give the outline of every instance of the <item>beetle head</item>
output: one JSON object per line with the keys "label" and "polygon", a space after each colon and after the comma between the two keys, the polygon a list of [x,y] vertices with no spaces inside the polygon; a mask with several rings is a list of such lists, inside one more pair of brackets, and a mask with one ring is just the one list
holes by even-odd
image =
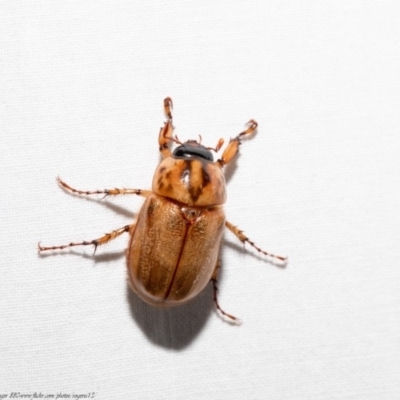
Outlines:
{"label": "beetle head", "polygon": [[182,144],[173,150],[173,156],[179,158],[191,158],[195,157],[207,160],[212,162],[214,161],[213,156],[210,150],[196,141],[197,140],[190,140]]}

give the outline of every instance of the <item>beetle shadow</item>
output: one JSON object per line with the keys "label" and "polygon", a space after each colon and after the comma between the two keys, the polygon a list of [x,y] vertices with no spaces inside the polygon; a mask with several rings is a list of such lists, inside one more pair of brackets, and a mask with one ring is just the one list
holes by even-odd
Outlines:
{"label": "beetle shadow", "polygon": [[[178,351],[183,349],[190,345],[200,333],[205,325],[209,317],[217,314],[212,312],[214,309],[212,284],[210,284],[197,296],[188,303],[175,307],[167,308],[151,306],[139,298],[131,289],[127,282],[126,289],[126,296],[129,306],[131,317],[135,320],[136,324],[150,341],[158,346]],[[66,252],[59,252],[39,253],[38,256],[44,258],[58,256],[75,256],[94,261],[95,265],[102,263],[125,259],[126,250],[122,250],[113,252],[92,254],[78,251],[72,249]]]}
{"label": "beetle shadow", "polygon": [[[127,282],[126,289],[126,297],[129,305],[130,313],[132,318],[140,329],[151,342],[161,347],[179,351],[190,345],[190,344],[199,334],[212,313],[213,306],[213,295],[211,283],[196,297],[188,303],[176,307],[168,308],[155,307],[146,303],[137,296],[131,289]],[[60,252],[38,253],[39,258],[55,257],[75,256],[94,261],[95,265],[102,263],[125,259],[126,250],[97,254],[93,254],[72,250],[65,252]]]}
{"label": "beetle shadow", "polygon": [[130,288],[127,283],[127,299],[129,303],[131,314],[133,318],[142,331],[151,342],[161,347],[179,351],[182,350],[191,344],[199,334],[212,313],[213,305],[212,285],[210,284],[196,297],[189,302],[179,306],[169,308],[155,307],[148,304],[141,300]]}
{"label": "beetle shadow", "polygon": [[[200,294],[185,304],[174,307],[155,307],[148,304],[139,298],[137,294],[132,291],[128,283],[126,294],[132,317],[143,332],[151,342],[159,346],[177,351],[181,351],[190,345],[200,333],[210,318],[217,317],[221,323],[226,323],[234,327],[241,324],[224,317],[218,312],[214,304],[213,289],[211,281]],[[223,244],[245,254],[249,253],[244,248],[236,244],[227,242],[225,239]],[[222,257],[222,253],[220,256],[222,267],[219,271],[218,278],[218,287],[223,280],[224,270]],[[266,260],[253,254],[254,257]]]}
{"label": "beetle shadow", "polygon": [[[128,284],[126,286],[126,297],[129,304],[130,312],[137,325],[151,342],[161,347],[173,350],[180,351],[189,346],[201,332],[210,317],[215,316],[219,318],[222,323],[227,323],[231,325],[237,325],[236,323],[223,317],[216,311],[213,299],[213,289],[211,284],[208,284],[204,290],[196,297],[186,304],[175,307],[168,308],[156,307],[149,305],[139,298],[130,288]],[[114,261],[125,258],[126,250],[96,254],[89,254],[71,250],[67,252],[61,252],[39,253],[39,257],[65,256],[70,255],[78,256],[87,259],[93,260],[95,264],[100,263]],[[274,265],[281,268],[286,267],[280,263],[275,263],[266,258],[248,251],[244,246],[228,241],[224,238],[223,247],[227,247],[243,254],[248,254],[257,259]],[[223,279],[224,272],[227,268],[221,259],[222,266],[219,272],[219,284]]]}

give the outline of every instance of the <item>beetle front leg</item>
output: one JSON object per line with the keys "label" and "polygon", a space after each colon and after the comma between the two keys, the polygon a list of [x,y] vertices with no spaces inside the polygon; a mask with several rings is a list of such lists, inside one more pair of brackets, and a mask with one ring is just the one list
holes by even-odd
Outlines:
{"label": "beetle front leg", "polygon": [[217,161],[222,167],[228,163],[235,157],[239,150],[239,145],[241,144],[240,139],[243,136],[252,134],[256,129],[258,124],[255,120],[251,120],[245,125],[249,127],[242,132],[233,139],[231,139],[228,145],[224,151],[221,158]]}
{"label": "beetle front leg", "polygon": [[171,140],[173,131],[172,118],[172,111],[173,105],[171,97],[167,97],[164,101],[164,111],[167,117],[167,122],[165,122],[164,127],[160,129],[159,138],[159,150],[163,157],[171,156],[171,151],[169,148],[169,144]]}
{"label": "beetle front leg", "polygon": [[238,228],[232,224],[226,220],[225,225],[244,245],[247,242],[259,252],[269,257],[275,258],[281,261],[285,264],[287,263],[287,257],[285,257],[277,255],[267,252],[256,246],[254,242],[253,242]]}
{"label": "beetle front leg", "polygon": [[230,322],[233,322],[237,324],[241,324],[241,320],[237,318],[232,315],[225,312],[220,306],[218,302],[217,294],[218,290],[217,281],[218,283],[218,274],[220,267],[220,261],[218,260],[212,276],[211,280],[213,287],[213,297],[215,305],[218,311],[225,317],[229,318]]}
{"label": "beetle front leg", "polygon": [[40,245],[40,241],[38,244],[38,252],[56,250],[61,250],[70,247],[81,246],[94,245],[94,254],[98,246],[105,244],[114,239],[118,237],[124,233],[129,232],[132,234],[135,228],[135,224],[130,224],[106,234],[103,236],[97,239],[89,241],[84,241],[75,243],[71,242],[71,243],[65,245],[55,246],[51,246],[45,247]]}
{"label": "beetle front leg", "polygon": [[63,181],[62,181],[60,177],[57,177],[57,182],[66,190],[75,194],[84,195],[104,194],[104,197],[111,196],[132,194],[144,197],[148,197],[152,192],[148,190],[134,189],[124,189],[126,188],[120,189],[116,188],[112,189],[108,189],[92,191],[84,191],[75,189],[70,186]]}

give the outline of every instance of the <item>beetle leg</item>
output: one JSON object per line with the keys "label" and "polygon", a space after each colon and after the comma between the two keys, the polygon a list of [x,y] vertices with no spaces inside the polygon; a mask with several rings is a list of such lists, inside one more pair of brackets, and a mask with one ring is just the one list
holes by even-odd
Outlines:
{"label": "beetle leg", "polygon": [[40,241],[38,244],[38,252],[53,250],[61,250],[70,247],[80,246],[93,245],[94,247],[94,254],[98,246],[105,244],[121,235],[126,232],[132,233],[135,227],[135,223],[131,225],[127,225],[123,227],[106,234],[103,236],[97,239],[89,241],[85,241],[74,243],[72,242],[66,245],[54,246],[45,247],[40,245]]}
{"label": "beetle leg", "polygon": [[150,190],[132,189],[117,189],[119,188],[101,190],[91,191],[84,191],[75,189],[70,186],[63,181],[62,181],[60,177],[57,177],[57,182],[65,189],[73,193],[81,195],[85,195],[104,194],[104,197],[111,196],[122,195],[133,194],[145,197],[149,196],[152,192]]}
{"label": "beetle leg", "polygon": [[212,276],[211,280],[213,287],[213,296],[215,305],[217,309],[223,316],[228,318],[233,322],[239,324],[241,323],[240,319],[237,318],[232,315],[225,312],[220,306],[218,302],[217,294],[218,290],[217,281],[218,283],[218,274],[220,267],[220,263],[218,259],[217,263]]}
{"label": "beetle leg", "polygon": [[173,105],[171,97],[167,97],[164,101],[164,111],[167,117],[167,122],[165,122],[164,127],[160,129],[159,138],[159,150],[163,157],[171,156],[171,152],[169,148],[169,144],[171,140],[172,136],[173,129],[172,120],[172,112]]}
{"label": "beetle leg", "polygon": [[244,245],[247,242],[259,252],[267,256],[281,260],[285,265],[287,261],[287,257],[276,255],[273,254],[265,251],[260,248],[246,236],[244,234],[241,230],[232,224],[226,220],[225,225]]}
{"label": "beetle leg", "polygon": [[217,162],[222,166],[228,163],[235,157],[239,150],[239,145],[241,144],[240,139],[243,136],[252,134],[256,129],[258,125],[255,120],[250,120],[246,125],[247,129],[240,133],[233,139],[231,139],[228,145],[224,151],[221,158]]}

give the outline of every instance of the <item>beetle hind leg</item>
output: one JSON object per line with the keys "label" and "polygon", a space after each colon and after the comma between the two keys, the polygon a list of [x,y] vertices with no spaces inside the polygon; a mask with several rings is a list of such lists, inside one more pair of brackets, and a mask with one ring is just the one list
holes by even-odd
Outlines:
{"label": "beetle hind leg", "polygon": [[214,271],[211,280],[213,287],[213,298],[216,308],[220,314],[228,319],[228,321],[239,325],[241,324],[241,320],[234,316],[224,311],[220,306],[218,300],[218,284],[217,286],[218,278],[218,273],[220,268],[220,264],[219,260],[218,260]]}
{"label": "beetle hind leg", "polygon": [[98,246],[105,244],[121,235],[126,232],[133,232],[135,224],[127,225],[123,227],[106,234],[103,236],[97,239],[89,241],[76,242],[76,243],[72,242],[68,244],[56,246],[47,246],[49,247],[42,246],[38,242],[38,252],[40,253],[44,251],[58,250],[62,250],[69,247],[81,246],[85,246],[90,245],[94,246],[94,254]]}
{"label": "beetle hind leg", "polygon": [[225,226],[239,239],[243,244],[247,243],[249,244],[259,252],[269,257],[274,258],[279,260],[285,264],[287,263],[287,257],[285,257],[278,255],[273,254],[263,250],[257,246],[256,246],[254,242],[253,242],[237,227],[230,223],[230,222],[226,221]]}

